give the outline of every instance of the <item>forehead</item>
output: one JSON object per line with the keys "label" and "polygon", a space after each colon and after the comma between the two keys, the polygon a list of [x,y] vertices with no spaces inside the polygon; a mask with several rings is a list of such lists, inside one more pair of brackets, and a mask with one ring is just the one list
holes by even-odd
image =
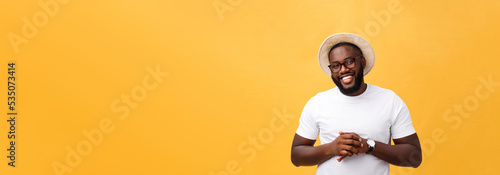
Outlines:
{"label": "forehead", "polygon": [[345,46],[340,46],[333,49],[331,51],[329,54],[329,61],[332,62],[337,61],[341,62],[342,61],[346,58],[359,56],[359,55],[353,47],[348,45],[343,45]]}

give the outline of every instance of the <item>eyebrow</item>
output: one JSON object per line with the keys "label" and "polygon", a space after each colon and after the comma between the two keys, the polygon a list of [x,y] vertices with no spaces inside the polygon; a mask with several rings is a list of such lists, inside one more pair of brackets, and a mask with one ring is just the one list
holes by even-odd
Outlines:
{"label": "eyebrow", "polygon": [[[347,60],[347,59],[354,59],[358,57],[348,57],[344,59],[342,63],[345,62],[345,60]],[[339,61],[331,62],[332,65],[333,63],[341,63]],[[359,57],[359,56],[358,56]]]}

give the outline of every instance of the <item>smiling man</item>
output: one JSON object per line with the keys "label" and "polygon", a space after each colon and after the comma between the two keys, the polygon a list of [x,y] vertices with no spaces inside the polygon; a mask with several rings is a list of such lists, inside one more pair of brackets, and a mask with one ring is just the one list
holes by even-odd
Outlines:
{"label": "smiling man", "polygon": [[[403,101],[393,91],[364,83],[364,76],[369,73],[374,65],[375,57],[373,50],[369,43],[358,35],[347,33],[339,33],[328,37],[321,46],[319,52],[319,63],[324,72],[331,77],[336,87],[317,94],[308,101],[304,108],[300,119],[300,123],[293,140],[291,154],[292,163],[296,166],[308,166],[317,165],[317,175],[338,174],[356,174],[389,175],[389,164],[400,166],[417,167],[421,164],[422,158],[419,140],[416,132],[412,125],[412,121],[408,109]],[[319,134],[321,146],[314,146]],[[391,137],[395,145],[393,146],[390,141]]]}

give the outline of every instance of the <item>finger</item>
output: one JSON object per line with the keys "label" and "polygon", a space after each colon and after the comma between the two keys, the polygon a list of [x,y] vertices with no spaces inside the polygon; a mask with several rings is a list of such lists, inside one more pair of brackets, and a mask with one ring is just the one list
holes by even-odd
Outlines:
{"label": "finger", "polygon": [[337,156],[337,161],[339,162],[346,157],[342,156],[339,156],[338,158]]}
{"label": "finger", "polygon": [[358,152],[360,151],[356,148],[352,146],[348,145],[343,145],[339,148],[342,150],[345,150],[350,152],[354,154],[360,153]]}
{"label": "finger", "polygon": [[363,139],[357,134],[355,133],[350,133],[348,134],[352,135],[352,139],[360,141],[361,140]]}
{"label": "finger", "polygon": [[341,150],[339,154],[339,156],[345,156],[343,157],[352,156],[352,152],[351,154],[350,152],[345,150]]}
{"label": "finger", "polygon": [[362,143],[359,141],[351,139],[346,139],[339,141],[343,144],[350,145],[358,147],[362,147],[361,146]]}
{"label": "finger", "polygon": [[353,155],[353,153],[347,150],[341,150],[340,152],[340,156],[346,156],[344,157],[351,156]]}
{"label": "finger", "polygon": [[348,138],[352,138],[358,140],[362,139],[362,137],[360,137],[357,133],[353,132],[342,132],[344,136],[345,135],[350,137]]}
{"label": "finger", "polygon": [[362,145],[364,139],[357,134],[355,133],[351,133],[354,137],[354,138],[360,142],[361,142],[361,147],[363,147],[363,143]]}
{"label": "finger", "polygon": [[359,140],[360,138],[360,137],[354,134],[350,133],[345,133],[339,136],[343,137],[341,138],[348,139]]}
{"label": "finger", "polygon": [[360,137],[357,133],[353,132],[348,133],[351,134],[355,136],[360,138]]}
{"label": "finger", "polygon": [[341,138],[346,139],[353,139],[353,135],[352,134],[344,133],[338,136]]}
{"label": "finger", "polygon": [[344,132],[340,131],[339,132],[340,135],[346,134]]}

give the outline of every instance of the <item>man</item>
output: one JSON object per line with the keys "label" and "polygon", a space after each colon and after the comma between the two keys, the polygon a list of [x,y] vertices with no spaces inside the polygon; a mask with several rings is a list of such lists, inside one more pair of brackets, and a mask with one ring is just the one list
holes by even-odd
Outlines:
{"label": "man", "polygon": [[[321,46],[319,52],[319,63],[324,72],[331,77],[335,84],[335,88],[317,94],[308,101],[304,108],[300,119],[300,123],[293,140],[291,154],[292,163],[296,166],[308,166],[317,165],[317,175],[334,174],[364,174],[389,175],[389,164],[400,166],[418,167],[422,160],[420,144],[407,107],[403,101],[393,92],[364,82],[364,76],[369,73],[374,64],[375,58],[373,50],[369,43],[358,35],[347,33],[339,33],[328,37]],[[321,142],[321,146],[314,146],[318,135]],[[395,145],[391,145],[391,136]]]}

